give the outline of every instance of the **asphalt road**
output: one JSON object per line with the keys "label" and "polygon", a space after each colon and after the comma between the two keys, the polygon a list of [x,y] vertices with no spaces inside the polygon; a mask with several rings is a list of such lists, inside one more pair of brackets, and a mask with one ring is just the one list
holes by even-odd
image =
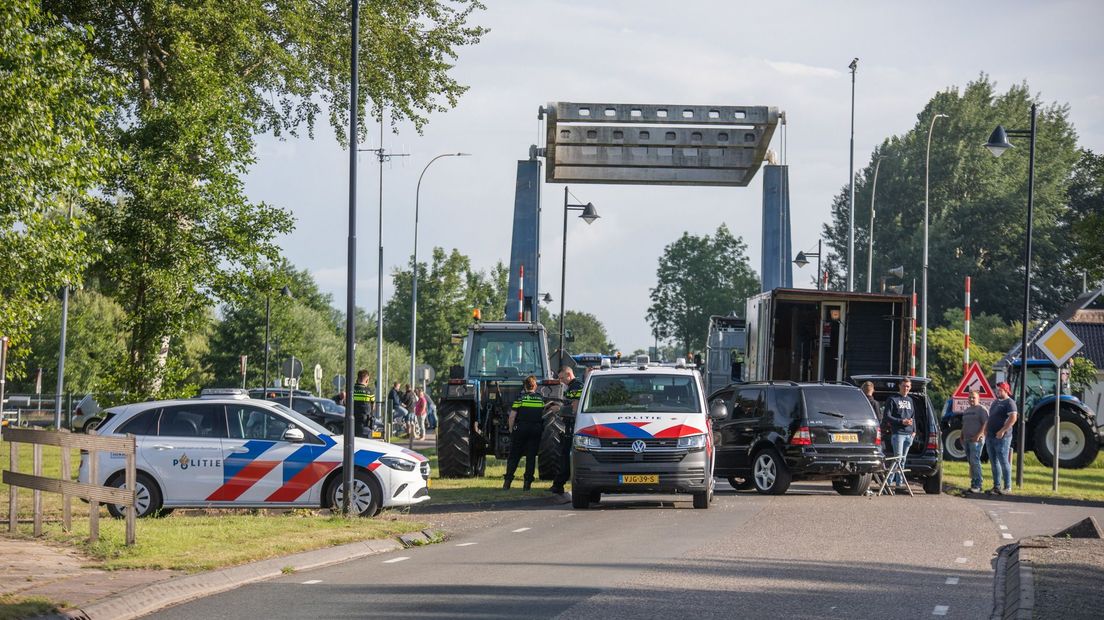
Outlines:
{"label": "asphalt road", "polygon": [[770,497],[732,491],[726,487],[709,510],[693,510],[687,502],[658,502],[651,498],[604,498],[599,509],[576,511],[565,505],[490,513],[468,512],[435,516],[456,534],[445,543],[386,554],[248,586],[159,612],[157,617],[189,619],[234,613],[267,618],[437,618],[644,618],[669,617],[852,618],[988,617],[992,603],[992,558],[1003,540],[988,513],[974,502],[946,496],[840,497],[825,483],[796,484],[786,496]]}

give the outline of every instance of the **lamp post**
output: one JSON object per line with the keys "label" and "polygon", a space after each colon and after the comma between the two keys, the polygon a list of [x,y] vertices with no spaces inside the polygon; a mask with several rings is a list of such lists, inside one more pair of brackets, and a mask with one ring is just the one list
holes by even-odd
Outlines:
{"label": "lamp post", "polygon": [[854,291],[854,230],[855,226],[854,219],[855,204],[854,183],[854,133],[855,89],[855,78],[859,59],[855,57],[849,65],[851,72],[851,121],[850,144],[849,183],[849,221],[847,291]]}
{"label": "lamp post", "polygon": [[1022,489],[1023,481],[1023,473],[1026,401],[1028,332],[1030,319],[1030,298],[1033,222],[1033,197],[1035,152],[1037,129],[1036,121],[1037,105],[1033,103],[1030,109],[1030,128],[1026,130],[1006,130],[1000,124],[995,128],[985,146],[997,157],[1013,145],[1008,142],[1008,137],[1025,137],[1030,139],[1027,209],[1027,222],[1025,246],[1024,300],[1023,305],[1021,352],[1021,369],[1019,414],[1017,422],[1017,431],[1020,438],[1017,449],[1016,483]]}
{"label": "lamp post", "polygon": [[[271,292],[266,292],[265,335],[264,373],[263,389],[267,390],[269,386],[269,365],[270,343],[270,302]],[[283,286],[280,290],[281,295],[290,299],[293,295],[287,286]]]}
{"label": "lamp post", "polygon": [[564,326],[566,275],[566,240],[569,211],[577,210],[583,212],[578,216],[589,225],[600,217],[592,203],[584,205],[573,205],[568,203],[569,189],[566,185],[564,191],[564,220],[561,277],[561,287],[559,325],[559,344],[557,368],[564,363]]}
{"label": "lamp post", "polygon": [[930,149],[932,132],[936,119],[949,117],[945,114],[936,114],[932,118],[929,128],[925,164],[925,190],[924,213],[922,272],[922,293],[923,301],[921,323],[922,338],[921,357],[921,376],[927,377],[928,309],[929,304],[928,293],[928,275],[929,261],[928,257],[929,237],[929,187]]}
{"label": "lamp post", "polygon": [[813,257],[817,257],[817,290],[821,290],[822,286],[821,261],[822,247],[822,240],[818,239],[818,248],[817,252],[810,252],[800,251],[792,262],[800,268],[802,268],[808,264],[808,258]]}
{"label": "lamp post", "polygon": [[416,189],[416,196],[414,220],[414,237],[412,279],[411,315],[410,374],[411,378],[410,382],[412,386],[418,384],[415,379],[416,355],[417,318],[418,265],[417,261],[418,253],[418,235],[420,188],[423,177],[430,166],[439,159],[446,157],[459,157],[470,156],[470,154],[460,152],[456,153],[447,153],[438,155],[430,160],[423,169],[419,177]]}
{"label": "lamp post", "polygon": [[880,164],[884,157],[878,157],[876,161],[875,173],[873,179],[871,199],[871,209],[868,244],[868,263],[866,283],[867,283],[867,293],[872,293],[872,263],[873,249],[876,189],[878,176],[880,168]]}

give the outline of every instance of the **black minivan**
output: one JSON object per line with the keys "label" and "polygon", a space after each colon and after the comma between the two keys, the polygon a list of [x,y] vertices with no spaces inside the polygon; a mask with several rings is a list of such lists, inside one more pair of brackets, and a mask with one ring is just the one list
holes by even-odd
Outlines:
{"label": "black minivan", "polygon": [[711,408],[724,406],[727,412],[723,419],[714,419],[713,426],[716,455],[715,476],[727,478],[736,489],[755,489],[764,494],[784,494],[793,480],[831,480],[835,490],[842,495],[864,495],[870,485],[873,474],[883,469],[880,433],[877,417],[866,396],[852,384],[802,383],[773,381],[733,384],[715,392],[710,398]]}

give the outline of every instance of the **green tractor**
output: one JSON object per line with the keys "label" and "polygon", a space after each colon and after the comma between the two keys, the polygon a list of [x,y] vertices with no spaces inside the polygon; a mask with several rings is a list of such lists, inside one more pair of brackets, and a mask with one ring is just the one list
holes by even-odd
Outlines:
{"label": "green tractor", "polygon": [[538,323],[500,321],[476,323],[469,328],[464,344],[462,365],[451,367],[445,393],[438,403],[437,453],[439,475],[444,478],[484,476],[487,456],[505,459],[509,452],[508,414],[513,403],[522,392],[525,377],[536,376],[539,392],[546,401],[544,413],[545,424],[538,460],[539,479],[552,480],[559,471],[559,458],[564,426],[559,412],[565,401],[563,385],[557,381],[549,362],[545,329]]}

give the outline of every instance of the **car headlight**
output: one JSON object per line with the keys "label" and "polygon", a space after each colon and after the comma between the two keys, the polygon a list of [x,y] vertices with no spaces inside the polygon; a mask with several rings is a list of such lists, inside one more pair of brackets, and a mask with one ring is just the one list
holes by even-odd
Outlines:
{"label": "car headlight", "polygon": [[417,465],[415,462],[396,456],[390,455],[386,455],[379,458],[380,462],[393,469],[401,471],[413,471]]}
{"label": "car headlight", "polygon": [[601,444],[600,439],[597,437],[586,435],[575,435],[573,441],[574,446],[576,449],[585,450],[600,448]]}
{"label": "car headlight", "polygon": [[705,447],[705,434],[697,434],[695,435],[686,436],[678,438],[678,448],[697,449],[701,449]]}

